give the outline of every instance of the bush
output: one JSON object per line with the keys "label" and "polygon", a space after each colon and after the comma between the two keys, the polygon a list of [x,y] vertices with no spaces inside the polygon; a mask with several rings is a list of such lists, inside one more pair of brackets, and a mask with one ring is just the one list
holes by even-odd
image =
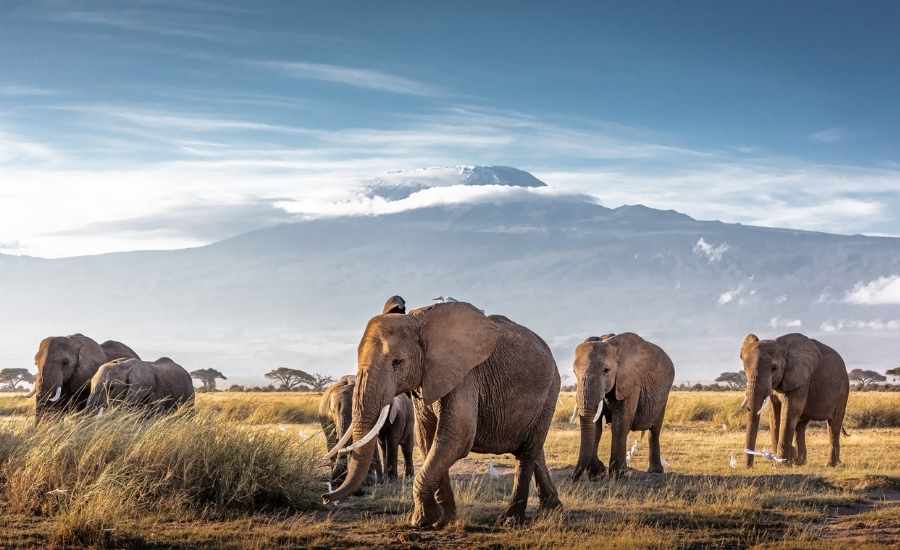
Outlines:
{"label": "bush", "polygon": [[258,431],[227,422],[209,413],[184,411],[168,416],[148,419],[138,413],[112,410],[102,417],[75,415],[34,425],[30,419],[10,424],[0,431],[0,492],[12,511],[50,515],[56,522],[55,543],[77,545],[102,543],[99,537],[115,524],[148,513],[224,516],[232,512],[280,509],[303,510],[317,507],[316,450],[285,434]]}

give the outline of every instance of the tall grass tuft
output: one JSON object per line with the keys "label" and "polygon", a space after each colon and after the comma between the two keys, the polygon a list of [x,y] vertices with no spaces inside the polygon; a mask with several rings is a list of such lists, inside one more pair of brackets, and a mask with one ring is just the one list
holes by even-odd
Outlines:
{"label": "tall grass tuft", "polygon": [[317,422],[318,418],[318,404],[322,394],[314,393],[286,392],[282,393],[219,393],[198,394],[197,405],[200,410],[212,411],[228,420],[257,425],[270,424],[293,423],[299,424]]}
{"label": "tall grass tuft", "polygon": [[272,510],[302,510],[315,508],[318,491],[315,450],[284,434],[248,429],[209,413],[186,411],[163,417],[147,418],[138,413],[114,410],[101,417],[76,415],[35,425],[29,419],[0,430],[0,492],[12,511],[44,514],[56,518],[56,542],[62,544],[102,544],[101,537],[116,523],[150,513],[192,514],[205,517],[227,516],[231,513]]}

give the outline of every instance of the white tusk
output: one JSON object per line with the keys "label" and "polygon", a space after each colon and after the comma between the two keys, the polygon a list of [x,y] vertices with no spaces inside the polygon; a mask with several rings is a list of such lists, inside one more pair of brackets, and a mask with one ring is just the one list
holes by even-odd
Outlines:
{"label": "white tusk", "polygon": [[573,412],[570,419],[570,423],[574,424],[577,416],[578,407],[577,402],[576,402],[573,409]]}
{"label": "white tusk", "polygon": [[759,415],[762,413],[763,408],[765,408],[765,407],[768,402],[770,398],[770,396],[766,396],[759,410],[758,410],[756,414]]}
{"label": "white tusk", "polygon": [[380,431],[386,420],[390,409],[390,404],[384,406],[374,427],[359,441],[354,443],[348,447],[339,451],[340,454],[348,453],[369,443],[378,433]]}
{"label": "white tusk", "polygon": [[61,396],[61,386],[57,386],[56,391],[53,397],[49,398],[48,402],[55,402],[59,400]]}
{"label": "white tusk", "polygon": [[352,436],[351,428],[350,430],[349,426],[344,434],[338,442],[325,456],[326,460],[332,458],[338,454],[338,453],[350,439]]}
{"label": "white tusk", "polygon": [[593,419],[593,422],[596,423],[601,417],[603,409],[604,402],[605,401],[601,399],[598,406],[597,411]]}
{"label": "white tusk", "polygon": [[739,410],[742,410],[747,407],[748,399],[746,395],[745,396],[740,406],[739,405]]}

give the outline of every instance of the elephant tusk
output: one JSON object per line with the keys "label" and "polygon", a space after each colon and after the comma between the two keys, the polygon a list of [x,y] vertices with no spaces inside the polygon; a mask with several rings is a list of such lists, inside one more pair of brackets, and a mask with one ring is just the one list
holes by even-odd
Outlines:
{"label": "elephant tusk", "polygon": [[61,395],[61,386],[57,386],[54,396],[48,399],[49,402],[56,402],[60,399]]}
{"label": "elephant tusk", "polygon": [[383,406],[379,417],[374,427],[359,441],[354,443],[348,447],[339,451],[339,454],[349,453],[369,443],[378,433],[380,431],[386,420],[390,409],[390,404]]}
{"label": "elephant tusk", "polygon": [[598,406],[597,411],[593,419],[593,422],[596,423],[601,417],[603,409],[604,402],[605,401],[601,399]]}
{"label": "elephant tusk", "polygon": [[570,423],[574,424],[577,417],[578,407],[577,402],[576,402],[573,408],[573,412],[570,418]]}
{"label": "elephant tusk", "polygon": [[748,399],[746,395],[745,396],[743,400],[738,409],[738,410],[742,410],[746,408],[748,403]]}
{"label": "elephant tusk", "polygon": [[755,413],[758,415],[761,415],[762,411],[763,410],[770,399],[770,396],[766,396],[761,405],[759,410]]}
{"label": "elephant tusk", "polygon": [[325,456],[326,459],[330,459],[337,455],[341,449],[345,446],[352,436],[352,433],[348,426],[348,428],[344,434],[338,442]]}

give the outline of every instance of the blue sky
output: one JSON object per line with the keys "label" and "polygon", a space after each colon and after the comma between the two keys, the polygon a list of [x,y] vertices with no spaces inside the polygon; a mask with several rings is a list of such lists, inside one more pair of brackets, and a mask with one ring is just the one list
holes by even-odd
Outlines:
{"label": "blue sky", "polygon": [[680,210],[696,217],[847,233],[900,234],[900,36],[900,3],[790,2],[648,4],[589,2],[550,7],[542,2],[443,3],[251,2],[187,2],[3,2],[0,11],[0,251],[50,256],[201,244],[273,220],[341,211],[340,205],[357,204],[351,211],[379,212],[379,203],[359,205],[358,183],[393,170],[460,164],[508,164],[532,171],[557,190],[590,193],[609,206],[633,202]]}

